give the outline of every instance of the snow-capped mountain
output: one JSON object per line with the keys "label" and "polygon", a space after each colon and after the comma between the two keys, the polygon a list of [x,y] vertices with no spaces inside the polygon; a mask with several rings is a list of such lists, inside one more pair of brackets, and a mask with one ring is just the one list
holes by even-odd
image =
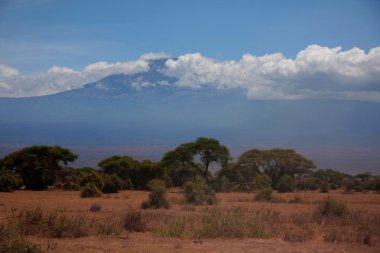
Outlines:
{"label": "snow-capped mountain", "polygon": [[[234,89],[226,90],[218,90],[212,86],[196,89],[176,85],[177,79],[164,74],[165,63],[166,59],[151,60],[149,71],[131,75],[119,74],[108,76],[98,81],[84,85],[82,88],[47,96],[23,98],[0,98],[0,156],[15,147],[34,144],[56,144],[74,147],[85,147],[101,146],[105,147],[130,146],[148,147],[154,145],[161,145],[171,147],[185,141],[190,141],[200,136],[216,137],[233,150],[258,147],[287,147],[302,150],[323,166],[374,171],[380,168],[380,159],[375,155],[380,149],[380,103],[340,100],[251,100],[245,95],[243,90]],[[152,151],[141,147],[141,158],[158,158],[165,150]],[[336,161],[329,154],[323,155],[323,150],[336,150]],[[351,158],[355,152],[362,153],[355,163]],[[127,149],[120,149],[117,153],[125,153]]]}

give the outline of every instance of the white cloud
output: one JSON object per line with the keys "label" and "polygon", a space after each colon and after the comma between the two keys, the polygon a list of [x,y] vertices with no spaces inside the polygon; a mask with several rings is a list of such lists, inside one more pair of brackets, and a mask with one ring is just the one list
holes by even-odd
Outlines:
{"label": "white cloud", "polygon": [[63,67],[54,66],[45,73],[35,75],[27,76],[18,76],[14,78],[8,79],[0,83],[0,96],[14,97],[35,96],[46,95],[69,90],[81,87],[87,78],[79,72],[69,68]]}
{"label": "white cloud", "polygon": [[[203,86],[213,86],[219,89],[230,89],[239,88],[245,90],[248,97],[255,99],[291,99],[314,98],[331,98],[376,101],[380,102],[380,46],[367,51],[357,48],[344,51],[339,47],[331,48],[315,45],[311,45],[298,53],[294,59],[286,57],[280,53],[276,53],[259,56],[244,54],[239,61],[220,61],[203,56],[199,53],[185,54],[175,59],[168,59],[162,73],[170,77],[178,78],[175,85],[190,87],[197,89]],[[13,97],[24,96],[46,95],[77,88],[88,82],[98,80],[109,75],[118,73],[131,74],[149,71],[149,60],[171,57],[164,53],[148,53],[133,61],[110,63],[104,61],[90,64],[80,71],[71,69],[66,67],[54,66],[45,73],[26,76],[21,76],[16,69],[0,64],[0,83],[0,96],[9,96]],[[138,90],[149,86],[166,86],[171,84],[162,80],[153,83],[142,78],[130,84]]]}
{"label": "white cloud", "polygon": [[0,64],[0,78],[5,78],[14,76],[19,75],[19,71],[17,69],[7,66],[3,64]]}
{"label": "white cloud", "polygon": [[173,57],[169,54],[167,54],[163,52],[158,52],[160,53],[148,53],[141,55],[139,59],[144,60],[153,60],[160,59],[169,58]]}
{"label": "white cloud", "polygon": [[141,72],[145,72],[149,70],[149,63],[145,60],[140,59],[135,61],[123,62],[109,63],[103,61],[88,65],[83,71],[86,76],[94,80],[99,79],[112,74],[121,74],[119,73],[128,74],[133,74]]}
{"label": "white cloud", "polygon": [[340,47],[332,48],[311,45],[298,53],[295,59],[286,58],[281,53],[277,53],[261,56],[246,54],[238,61],[218,61],[205,57],[198,53],[181,55],[177,60],[169,59],[166,63],[167,68],[165,72],[168,76],[177,77],[179,86],[186,86],[197,88],[206,85],[211,85],[220,89],[239,88],[245,89],[249,97],[257,99],[295,99],[311,97],[328,97],[379,101],[380,87],[380,47],[374,48],[367,53],[357,47],[343,52]]}

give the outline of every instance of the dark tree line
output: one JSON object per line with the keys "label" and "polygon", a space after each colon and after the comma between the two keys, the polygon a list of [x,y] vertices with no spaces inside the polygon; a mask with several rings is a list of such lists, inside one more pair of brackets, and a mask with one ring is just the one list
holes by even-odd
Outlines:
{"label": "dark tree line", "polygon": [[186,183],[202,181],[207,185],[217,191],[239,191],[250,192],[270,187],[281,192],[297,190],[317,190],[326,191],[330,189],[343,188],[347,191],[353,191],[380,190],[380,179],[368,173],[364,173],[353,176],[331,169],[323,170],[317,168],[313,161],[290,149],[274,149],[266,150],[252,149],[245,152],[233,164],[228,148],[215,139],[209,138],[199,138],[192,142],[184,143],[165,154],[160,162],[153,162],[149,160],[139,161],[129,156],[112,156],[103,160],[98,163],[99,169],[85,168],[73,169],[67,166],[68,162],[72,162],[79,157],[66,148],[58,146],[32,146],[14,152],[0,159],[0,191],[12,191],[23,187],[28,190],[44,190],[51,186],[60,187],[65,190],[80,190],[83,196],[114,192],[124,189],[140,189],[144,190],[149,188],[149,182],[155,179],[160,179],[169,187],[183,187]]}

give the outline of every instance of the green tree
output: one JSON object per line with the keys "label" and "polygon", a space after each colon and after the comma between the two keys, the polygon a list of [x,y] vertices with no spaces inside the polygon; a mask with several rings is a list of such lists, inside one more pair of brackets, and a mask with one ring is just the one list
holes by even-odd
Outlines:
{"label": "green tree", "polygon": [[30,190],[43,190],[55,182],[57,171],[61,169],[61,164],[67,165],[68,162],[72,162],[79,157],[68,149],[58,146],[31,146],[14,152],[8,155],[1,160],[2,167],[7,170],[14,171],[20,175],[26,188]]}
{"label": "green tree", "polygon": [[102,168],[103,172],[110,175],[115,174],[119,176],[122,180],[130,179],[138,174],[138,172],[140,165],[139,161],[136,160],[129,156],[112,156],[110,157],[105,159],[98,163],[98,166]]}
{"label": "green tree", "polygon": [[102,169],[103,172],[110,175],[115,174],[119,177],[126,182],[126,181],[130,180],[132,183],[134,188],[141,189],[147,189],[149,181],[158,178],[163,178],[164,172],[160,164],[155,163],[149,160],[145,160],[141,162],[129,156],[112,156],[108,158],[98,163],[98,164]]}
{"label": "green tree", "polygon": [[345,181],[352,178],[353,177],[349,175],[332,169],[328,169],[324,170],[323,169],[319,169],[312,174],[312,178],[313,177],[317,179],[321,182],[323,182],[324,181],[330,183],[328,184],[333,184],[339,187],[341,187]]}
{"label": "green tree", "polygon": [[251,171],[252,176],[256,173],[264,173],[270,176],[272,180],[272,186],[276,186],[280,177],[288,175],[294,178],[298,176],[301,177],[312,172],[316,167],[313,161],[307,159],[300,154],[295,151],[291,149],[279,149],[263,150],[253,149],[243,153],[238,159],[236,166],[236,170],[246,170]]}
{"label": "green tree", "polygon": [[202,137],[193,142],[190,142],[182,144],[175,149],[166,153],[162,159],[162,163],[167,166],[179,165],[180,166],[190,166],[199,172],[208,184],[210,183],[209,173],[209,169],[211,164],[215,164],[223,168],[227,166],[228,162],[231,158],[227,147],[219,143],[219,141],[211,138],[204,138]]}

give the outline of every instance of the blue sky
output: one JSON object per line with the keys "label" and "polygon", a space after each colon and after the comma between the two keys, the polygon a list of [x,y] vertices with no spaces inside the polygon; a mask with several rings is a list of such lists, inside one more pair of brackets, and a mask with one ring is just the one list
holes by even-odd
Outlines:
{"label": "blue sky", "polygon": [[0,97],[20,97],[52,94],[77,88],[111,74],[121,73],[128,74],[148,71],[149,59],[160,57],[165,53],[178,58],[176,62],[166,62],[166,75],[178,78],[177,85],[197,87],[212,84],[220,88],[243,88],[251,99],[281,99],[330,98],[364,100],[380,102],[380,0],[326,0],[312,1],[290,0],[266,1],[240,0],[194,0],[190,1],[172,0],[127,0],[123,1],[71,0],[0,0]]}
{"label": "blue sky", "polygon": [[295,0],[267,1],[217,0],[203,1],[196,0],[188,1],[172,0],[100,1],[90,0],[86,1],[32,0],[1,0],[0,5],[0,63],[19,69],[24,74],[45,71],[53,65],[66,66],[76,69],[98,61],[122,61],[134,59],[147,52],[165,52],[176,56],[188,53],[199,52],[206,56],[221,60],[237,60],[245,53],[260,55],[277,52],[281,52],[288,57],[294,57],[298,51],[312,44],[330,47],[340,46],[344,49],[356,47],[366,50],[380,45],[380,1],[352,0],[330,1],[299,1]]}

